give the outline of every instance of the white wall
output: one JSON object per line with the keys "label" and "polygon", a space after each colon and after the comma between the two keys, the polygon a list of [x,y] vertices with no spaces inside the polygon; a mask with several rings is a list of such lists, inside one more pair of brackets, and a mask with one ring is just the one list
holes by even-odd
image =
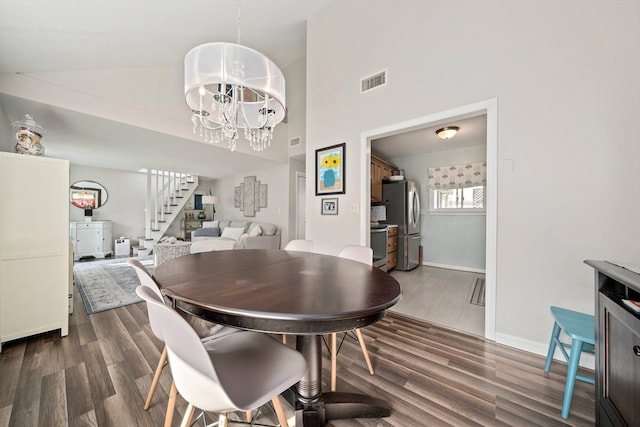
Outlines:
{"label": "white wall", "polygon": [[[273,223],[282,228],[281,244],[288,241],[289,205],[290,193],[288,186],[289,180],[289,165],[284,165],[279,167],[254,171],[218,179],[214,182],[213,191],[218,198],[215,219],[224,220],[241,220],[255,222]],[[254,217],[246,217],[239,208],[234,207],[234,187],[239,186],[246,176],[255,176],[257,181],[268,185],[267,200],[267,207],[257,210]]]}
{"label": "white wall", "polygon": [[[144,230],[146,195],[146,174],[127,172],[117,170],[89,167],[77,165],[70,165],[70,184],[80,181],[93,181],[99,183],[107,190],[108,198],[105,205],[93,211],[92,220],[107,220],[112,221],[112,231],[114,239],[121,236],[130,237],[132,245],[136,245],[138,237],[144,237]],[[70,221],[84,221],[84,211],[74,206],[69,203],[69,211]]]}
{"label": "white wall", "polygon": [[[583,259],[640,259],[640,200],[629,192],[640,184],[640,145],[634,124],[640,116],[640,42],[640,3],[629,1],[565,1],[545,0],[510,2],[486,0],[481,2],[399,1],[382,0],[368,3],[365,15],[359,2],[340,2],[307,22],[307,165],[312,165],[316,148],[347,142],[346,194],[339,197],[341,208],[360,201],[363,155],[358,142],[363,132],[495,97],[498,101],[497,279],[496,340],[541,353],[546,348],[552,323],[548,307],[553,304],[593,313],[593,271],[583,263]],[[332,252],[345,244],[363,241],[360,215],[343,208],[338,216],[321,216],[317,207],[320,198],[313,196],[314,179],[308,179],[307,234],[320,252]],[[388,85],[360,95],[359,79],[383,69],[388,69]]]}
{"label": "white wall", "polygon": [[5,111],[0,104],[0,151],[9,152],[14,152],[14,144],[15,146],[13,129]]}
{"label": "white wall", "polygon": [[390,159],[391,163],[404,170],[407,178],[416,181],[419,185],[421,201],[421,240],[423,247],[423,264],[447,268],[453,268],[472,271],[484,271],[486,254],[486,216],[482,214],[434,214],[429,212],[428,168],[433,167],[451,165],[467,162],[477,162],[486,160],[486,146],[480,146],[398,158]]}
{"label": "white wall", "polygon": [[299,137],[301,142],[299,146],[293,147],[289,147],[288,153],[290,157],[295,156],[304,155],[306,148],[305,138],[306,120],[305,112],[306,96],[306,56],[302,56],[287,67],[284,71],[286,79],[287,105],[287,121],[286,125],[288,134],[287,145],[291,139]]}

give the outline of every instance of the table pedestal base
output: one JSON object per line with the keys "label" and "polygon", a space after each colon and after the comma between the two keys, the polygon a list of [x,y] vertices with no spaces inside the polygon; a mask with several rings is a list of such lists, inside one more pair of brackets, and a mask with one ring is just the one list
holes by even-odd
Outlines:
{"label": "table pedestal base", "polygon": [[336,392],[324,393],[319,401],[305,405],[296,401],[296,426],[313,427],[324,427],[327,421],[338,419],[365,418],[373,418],[386,417],[390,415],[390,407],[382,400],[364,395],[350,393]]}

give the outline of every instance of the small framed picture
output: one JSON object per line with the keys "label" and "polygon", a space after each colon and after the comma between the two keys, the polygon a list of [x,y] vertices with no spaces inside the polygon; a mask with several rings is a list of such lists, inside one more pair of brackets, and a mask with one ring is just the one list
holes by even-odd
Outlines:
{"label": "small framed picture", "polygon": [[338,213],[338,198],[322,198],[321,201],[321,214],[324,215],[337,215]]}

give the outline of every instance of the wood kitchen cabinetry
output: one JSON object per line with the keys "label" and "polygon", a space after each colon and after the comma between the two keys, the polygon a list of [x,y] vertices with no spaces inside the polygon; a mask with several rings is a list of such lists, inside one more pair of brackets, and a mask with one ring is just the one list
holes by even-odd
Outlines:
{"label": "wood kitchen cabinetry", "polygon": [[372,154],[371,157],[371,202],[382,202],[382,181],[392,176],[393,172],[399,168]]}
{"label": "wood kitchen cabinetry", "polygon": [[397,239],[398,231],[398,227],[394,225],[395,226],[387,226],[387,271],[389,271],[397,266],[397,259],[398,237]]}
{"label": "wood kitchen cabinetry", "polygon": [[640,275],[631,270],[615,264],[603,261],[584,261],[596,270],[595,278],[596,308],[596,426],[640,426],[640,352],[640,315],[624,305],[622,299],[631,299],[640,302]]}

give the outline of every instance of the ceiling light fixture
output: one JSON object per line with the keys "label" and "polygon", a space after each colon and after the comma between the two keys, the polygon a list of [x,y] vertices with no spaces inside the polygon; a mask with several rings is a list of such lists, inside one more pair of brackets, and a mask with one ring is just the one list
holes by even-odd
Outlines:
{"label": "ceiling light fixture", "polygon": [[447,126],[449,127],[445,127],[438,129],[435,133],[442,139],[449,139],[455,136],[459,130],[459,127],[455,126]]}
{"label": "ceiling light fixture", "polygon": [[202,44],[190,50],[185,57],[185,100],[192,113],[193,131],[203,137],[205,141],[218,143],[226,140],[231,151],[236,150],[236,142],[239,136],[238,129],[244,129],[244,135],[253,150],[262,151],[270,146],[275,126],[283,120],[285,115],[285,81],[283,73],[270,59],[253,49],[240,45],[240,8],[238,14],[238,44],[219,42]]}

